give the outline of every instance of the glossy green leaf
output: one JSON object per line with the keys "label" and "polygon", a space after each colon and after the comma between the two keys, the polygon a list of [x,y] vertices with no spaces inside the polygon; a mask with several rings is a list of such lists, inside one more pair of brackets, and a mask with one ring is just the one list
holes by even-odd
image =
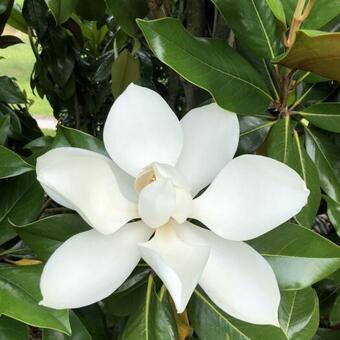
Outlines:
{"label": "glossy green leaf", "polygon": [[289,51],[275,60],[278,63],[294,70],[298,69],[312,72],[330,79],[340,80],[340,33],[329,33],[318,31],[306,30],[302,30],[297,32],[295,43]]}
{"label": "glossy green leaf", "polygon": [[312,288],[306,288],[306,289],[294,291],[285,291],[281,292],[281,301],[279,311],[279,321],[282,329],[289,340],[300,340],[311,339],[318,329],[319,321],[319,307],[318,298],[315,292]]}
{"label": "glossy green leaf", "polygon": [[105,306],[106,313],[116,316],[126,316],[131,314],[136,311],[139,306],[144,303],[145,297],[145,290],[149,275],[151,270],[148,266],[142,267],[137,266],[126,281],[110,296],[103,301]]}
{"label": "glossy green leaf", "polygon": [[280,54],[280,35],[276,19],[273,14],[266,0],[240,0],[236,1],[232,0],[212,0],[219,10],[225,19],[228,25],[232,29],[240,43],[260,57],[271,59]]}
{"label": "glossy green leaf", "polygon": [[0,319],[0,339],[7,340],[29,340],[28,327],[24,324],[13,319],[5,316],[1,316]]}
{"label": "glossy green leaf", "polygon": [[37,254],[39,258],[46,261],[59,246],[65,241],[72,236],[79,233],[90,229],[88,225],[76,214],[62,214],[58,215],[50,216],[28,224],[19,226],[17,225],[13,226],[14,229],[31,249]]}
{"label": "glossy green leaf", "polygon": [[276,124],[272,127],[269,135],[268,144],[268,148],[267,152],[270,157],[287,164],[289,160],[289,156],[291,155],[291,152],[293,141],[292,133],[293,135],[293,129],[291,120],[289,116],[285,116],[284,118],[276,122]]}
{"label": "glossy green leaf", "polygon": [[0,313],[28,324],[37,327],[54,329],[69,334],[71,330],[68,317],[68,311],[64,310],[56,310],[38,305],[41,299],[41,295],[39,287],[39,282],[42,268],[40,265],[30,266],[16,266],[0,265]]}
{"label": "glossy green leaf", "polygon": [[46,2],[53,15],[55,19],[57,24],[59,25],[63,23],[70,18],[76,7],[78,2],[78,0],[46,0]]}
{"label": "glossy green leaf", "polygon": [[106,340],[109,338],[107,326],[106,321],[106,317],[103,312],[101,307],[97,304],[93,304],[82,308],[79,308],[75,311],[77,316],[90,334],[93,340]]}
{"label": "glossy green leaf", "polygon": [[112,92],[114,97],[117,98],[127,87],[131,83],[137,82],[140,76],[139,69],[139,64],[138,60],[134,58],[130,52],[125,48],[119,55],[112,65]]}
{"label": "glossy green leaf", "polygon": [[308,155],[300,138],[296,130],[293,129],[293,125],[289,116],[286,116],[276,124],[275,124],[271,130],[268,141],[268,155],[271,157],[288,165],[298,173],[305,182],[307,187],[310,191],[307,204],[295,218],[299,224],[306,226],[312,226],[314,219],[319,207],[321,198],[320,182],[317,170],[313,162]]}
{"label": "glossy green leaf", "polygon": [[91,336],[86,328],[76,314],[72,311],[71,310],[69,317],[72,334],[69,336],[67,335],[54,330],[47,329],[43,330],[43,335],[42,340],[93,340],[92,336]]}
{"label": "glossy green leaf", "polygon": [[287,338],[280,328],[272,326],[250,324],[233,318],[225,313],[220,309],[200,290],[196,289],[189,303],[188,309],[189,319],[195,331],[201,340],[221,339],[240,340],[286,340]]}
{"label": "glossy green leaf", "polygon": [[35,30],[39,38],[41,38],[47,30],[47,24],[48,8],[44,0],[25,0],[23,4],[22,14],[28,26],[29,26]]}
{"label": "glossy green leaf", "polygon": [[17,176],[30,171],[34,170],[34,168],[20,157],[20,156],[13,151],[5,147],[0,145],[0,179],[12,177]]}
{"label": "glossy green leaf", "polygon": [[65,147],[70,146],[89,150],[107,155],[105,148],[102,141],[93,136],[76,129],[71,128],[63,126],[58,126],[57,133],[54,141],[52,146],[53,148],[60,147]]}
{"label": "glossy green leaf", "polygon": [[[135,312],[129,318],[122,334],[121,335],[120,340],[160,340],[158,339],[167,340],[178,340],[178,333],[174,317],[170,308],[169,304],[162,303],[155,290],[155,284],[152,275],[150,275],[144,293],[144,301]],[[165,293],[162,297],[162,299],[167,299],[167,294]]]}
{"label": "glossy green leaf", "polygon": [[321,185],[322,189],[333,199],[338,202],[340,202],[340,179],[339,174],[334,165],[339,162],[340,158],[339,149],[328,137],[328,136],[317,130],[307,127],[305,127],[306,133],[306,148],[308,153],[310,157],[313,161],[318,171]]}
{"label": "glossy green leaf", "polygon": [[10,104],[22,104],[26,103],[26,99],[25,95],[21,92],[18,86],[11,78],[4,76],[0,76],[0,102],[2,102]]}
{"label": "glossy green leaf", "polygon": [[2,49],[18,44],[23,43],[23,41],[19,38],[15,36],[9,35],[2,35],[4,36],[0,36],[0,48]]}
{"label": "glossy green leaf", "polygon": [[297,225],[289,223],[285,223],[268,233],[247,242],[266,258],[272,267],[275,273],[281,288],[287,290],[297,290],[306,288],[329,275],[339,268],[340,264],[340,247],[307,228]]}
{"label": "glossy green leaf", "polygon": [[148,11],[147,1],[143,0],[105,0],[108,8],[111,12],[122,29],[124,31],[131,36],[134,37],[137,35],[137,31],[136,18],[143,18],[147,15]]}
{"label": "glossy green leaf", "polygon": [[40,185],[35,178],[35,174],[28,173],[12,178],[1,181],[0,186],[1,197],[6,197],[6,199],[0,199],[0,244],[14,237],[16,234],[11,227],[10,221],[17,224],[24,224],[32,222],[38,215],[42,206],[44,193]]}
{"label": "glossy green leaf", "polygon": [[219,40],[196,38],[189,34],[180,23],[177,19],[165,18],[159,20],[147,21],[139,20],[137,21],[150,47],[158,58],[177,72],[183,77],[192,83],[210,92],[218,104],[225,109],[242,114],[262,114],[267,108],[272,99],[263,81],[257,72],[236,52],[232,49],[224,42]]}
{"label": "glossy green leaf", "polygon": [[255,152],[263,143],[268,133],[270,128],[276,121],[271,121],[261,118],[253,116],[239,116],[240,130],[240,138],[237,152],[238,154],[251,153]]}
{"label": "glossy green leaf", "polygon": [[281,24],[283,28],[286,28],[286,19],[283,5],[281,0],[266,0],[268,5],[272,11],[274,15]]}
{"label": "glossy green leaf", "polygon": [[340,204],[332,199],[332,198],[326,196],[324,197],[327,203],[327,214],[338,235],[340,236]]}
{"label": "glossy green leaf", "polygon": [[340,103],[321,103],[309,107],[300,112],[300,114],[314,125],[318,127],[329,131],[334,132],[340,133]]}
{"label": "glossy green leaf", "polygon": [[0,7],[0,35],[3,33],[6,23],[10,15],[11,10],[14,2],[14,0],[5,0],[1,2]]}

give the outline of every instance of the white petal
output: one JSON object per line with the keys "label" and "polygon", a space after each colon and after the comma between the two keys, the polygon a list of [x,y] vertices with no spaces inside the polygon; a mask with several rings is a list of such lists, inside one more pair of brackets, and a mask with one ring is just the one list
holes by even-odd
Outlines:
{"label": "white petal", "polygon": [[146,186],[140,193],[138,204],[138,210],[140,216],[147,225],[153,228],[156,228],[168,222],[171,215],[174,212],[176,204],[176,195],[175,190],[172,183],[170,179],[157,179],[157,180]]}
{"label": "white petal", "polygon": [[[64,148],[53,149],[37,159],[37,177],[43,187],[49,196],[60,204],[77,211],[92,227],[105,234],[112,233],[129,221],[138,217],[137,207],[122,195],[115,176],[117,168],[111,160],[100,154],[86,150],[68,147]],[[119,175],[120,181],[123,177]],[[121,182],[121,186],[126,184]]]}
{"label": "white petal", "polygon": [[107,150],[112,158],[120,167],[131,175],[136,177],[143,168],[154,162],[164,163],[175,166],[182,147],[182,133],[180,125],[176,116],[168,105],[160,95],[149,89],[131,84],[118,98],[114,103],[111,109],[104,127],[104,142]]}
{"label": "white petal", "polygon": [[179,224],[184,223],[186,220],[190,215],[192,211],[193,201],[190,193],[184,189],[176,188],[176,206],[172,216]]}
{"label": "white petal", "polygon": [[270,324],[278,326],[278,309],[280,301],[280,294],[278,285],[272,269],[265,259],[247,244],[243,242],[226,240],[221,238],[209,231],[195,226],[188,222],[177,227],[176,230],[179,236],[184,240],[208,245],[210,248],[210,256],[199,282],[200,285],[215,304],[227,313],[234,317],[244,321],[256,324]]}
{"label": "white petal", "polygon": [[184,242],[177,236],[172,224],[169,224],[157,230],[155,235],[150,241],[140,245],[141,254],[143,258],[152,268],[161,279],[169,291],[175,304],[178,314],[184,311],[192,293],[196,286],[209,256],[209,248],[204,245],[193,245],[188,242]]}
{"label": "white petal", "polygon": [[183,148],[176,167],[185,175],[191,186],[191,191],[194,196],[211,182],[228,161],[232,159],[236,151],[239,139],[239,123],[236,114],[220,108],[217,104],[213,103],[205,106],[194,109],[187,113],[181,121],[183,132]]}
{"label": "white petal", "polygon": [[72,308],[79,308],[99,301],[108,296],[118,288],[128,277],[140,259],[140,253],[137,244],[146,241],[152,235],[152,230],[147,227],[141,222],[136,222],[128,224],[112,235],[104,235],[94,230],[92,230],[75,235],[62,244],[52,255],[45,266],[41,277],[40,286],[43,298],[41,304],[45,306],[57,309]]}
{"label": "white petal", "polygon": [[271,230],[297,214],[307,202],[309,193],[304,182],[296,172],[284,164],[270,158],[256,155],[243,155],[229,162],[216,178],[211,185],[201,196],[194,200],[192,217],[202,222],[210,229],[222,237],[233,240],[245,240],[257,237]]}

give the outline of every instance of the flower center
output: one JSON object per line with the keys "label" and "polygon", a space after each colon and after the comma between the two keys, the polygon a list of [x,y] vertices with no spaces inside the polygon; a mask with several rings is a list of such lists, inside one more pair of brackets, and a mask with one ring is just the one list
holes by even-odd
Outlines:
{"label": "flower center", "polygon": [[139,215],[146,224],[152,228],[157,228],[167,223],[172,217],[177,223],[182,223],[187,219],[191,212],[192,208],[192,199],[186,179],[173,167],[166,164],[154,163],[144,169],[137,178],[135,184],[136,189],[139,194],[138,207]]}

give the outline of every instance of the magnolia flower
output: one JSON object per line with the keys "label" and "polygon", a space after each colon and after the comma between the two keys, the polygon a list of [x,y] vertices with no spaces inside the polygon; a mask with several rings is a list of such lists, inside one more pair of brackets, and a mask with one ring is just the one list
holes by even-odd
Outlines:
{"label": "magnolia flower", "polygon": [[[218,307],[234,317],[255,324],[278,324],[279,289],[273,270],[263,257],[243,241],[262,235],[297,214],[306,203],[309,192],[300,176],[286,165],[264,156],[244,155],[233,159],[239,140],[239,125],[236,114],[222,109],[214,103],[189,111],[180,122],[161,96],[149,89],[131,84],[112,106],[104,128],[104,143],[110,158],[84,149],[65,147],[54,149],[39,157],[37,163],[37,176],[46,193],[58,203],[77,212],[94,229],[72,236],[56,250],[45,265],[41,279],[42,305],[58,309],[82,307],[96,302],[110,295],[125,281],[142,258],[162,280],[169,292],[179,313],[183,312],[197,283]],[[188,217],[197,220],[210,229],[199,227],[188,221]],[[197,198],[198,193],[210,184],[208,188]]]}

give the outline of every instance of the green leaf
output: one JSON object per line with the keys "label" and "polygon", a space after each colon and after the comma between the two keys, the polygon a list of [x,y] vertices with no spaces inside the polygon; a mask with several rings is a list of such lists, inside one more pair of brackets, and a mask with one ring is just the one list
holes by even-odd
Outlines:
{"label": "green leaf", "polygon": [[105,0],[107,5],[107,6],[115,18],[117,22],[126,33],[133,37],[137,36],[137,31],[136,18],[143,18],[147,15],[148,11],[147,1],[143,0]]}
{"label": "green leaf", "polygon": [[44,0],[25,0],[23,4],[22,14],[28,26],[29,26],[35,30],[40,39],[45,33],[48,27],[48,23],[47,19],[48,13],[48,8]]}
{"label": "green leaf", "polygon": [[13,230],[9,221],[18,224],[24,224],[29,223],[36,219],[40,211],[42,205],[44,194],[40,185],[35,178],[35,174],[28,173],[20,176],[1,181],[0,184],[0,191],[2,196],[7,199],[0,199],[0,243],[7,241],[15,236],[16,234]]}
{"label": "green leaf", "polygon": [[290,152],[292,148],[293,141],[292,134],[292,125],[290,117],[287,115],[282,119],[281,119],[272,127],[269,135],[268,144],[268,154],[270,157],[287,164],[289,160]]}
{"label": "green leaf", "polygon": [[295,218],[299,224],[306,226],[312,226],[314,219],[319,207],[321,198],[320,182],[317,170],[313,162],[308,155],[296,130],[293,129],[292,123],[290,117],[287,115],[276,124],[275,124],[271,130],[268,141],[268,155],[273,158],[286,164],[297,172],[305,182],[307,187],[311,191],[306,205]]}
{"label": "green leaf", "polygon": [[34,169],[31,165],[26,162],[17,154],[13,151],[5,147],[0,145],[0,179],[12,177],[17,176],[30,171],[34,170]]}
{"label": "green leaf", "polygon": [[272,99],[268,91],[264,82],[257,72],[251,67],[249,63],[223,41],[211,39],[195,38],[187,32],[177,19],[165,18],[163,19],[150,21],[138,20],[137,21],[150,47],[158,58],[163,62],[172,68],[187,80],[200,87],[210,92],[218,104],[225,109],[238,113],[245,114],[262,114],[267,108]]}
{"label": "green leaf", "polygon": [[220,309],[200,290],[196,289],[193,294],[189,303],[188,310],[189,319],[197,334],[200,340],[224,339],[229,340],[274,340],[285,340],[287,339],[283,332],[278,327],[263,325],[250,324],[236,319],[226,314]]}
{"label": "green leaf", "polygon": [[3,32],[7,21],[10,15],[11,10],[14,2],[14,0],[6,0],[1,2],[0,5],[0,37]]}
{"label": "green leaf", "polygon": [[27,266],[16,266],[0,265],[0,313],[28,324],[37,327],[54,329],[70,335],[71,330],[68,317],[68,311],[64,310],[56,310],[37,305],[41,299],[41,295],[39,287],[39,282],[42,269],[41,265]]}
{"label": "green leaf", "polygon": [[340,264],[340,247],[307,228],[290,223],[286,223],[259,237],[253,240],[247,241],[250,245],[266,258],[272,267],[275,273],[281,288],[287,290],[297,290],[306,288],[329,275],[339,268]]}
{"label": "green leaf", "polygon": [[28,29],[27,24],[22,14],[22,11],[18,4],[15,2],[11,12],[10,17],[8,20],[7,24],[16,29],[26,34]]}
{"label": "green leaf", "polygon": [[[150,275],[145,289],[144,298],[144,303],[142,303],[135,313],[132,314],[129,318],[122,334],[121,335],[120,340],[160,340],[158,339],[167,340],[178,340],[178,333],[175,320],[171,310],[169,304],[163,303],[156,293],[155,288],[155,284],[152,275]],[[167,294],[165,293],[162,297],[162,299],[167,299]]]}
{"label": "green leaf", "polygon": [[72,334],[69,336],[54,330],[48,330],[50,329],[43,330],[43,335],[42,340],[57,340],[55,339],[62,340],[91,340],[93,339],[86,328],[76,314],[72,311],[70,313],[70,323]]}
{"label": "green leaf", "polygon": [[327,205],[327,214],[338,235],[340,236],[340,204],[331,198],[327,196],[324,196],[325,201],[326,199]]}
{"label": "green leaf", "polygon": [[300,114],[314,125],[318,127],[329,131],[334,132],[340,133],[340,103],[321,103],[309,107],[300,112]]}
{"label": "green leaf", "polygon": [[63,126],[58,126],[57,133],[55,139],[53,143],[52,148],[61,147],[65,147],[69,146],[81,148],[107,155],[103,142],[93,136],[78,130]]}
{"label": "green leaf", "polygon": [[113,62],[112,67],[112,92],[114,97],[117,98],[127,87],[131,83],[137,82],[140,76],[139,69],[139,64],[138,60],[134,58],[130,52],[125,48],[119,55],[117,59]]}
{"label": "green leaf", "polygon": [[17,225],[13,226],[14,229],[24,241],[38,256],[42,260],[46,261],[59,246],[65,241],[72,236],[79,233],[90,229],[88,225],[76,214],[59,214],[61,215],[50,216],[28,224],[19,226]]}
{"label": "green leaf", "polygon": [[219,10],[225,19],[228,25],[234,32],[239,42],[261,58],[271,59],[280,54],[280,34],[278,29],[276,20],[266,0],[240,0],[236,1],[232,0],[212,0]]}
{"label": "green leaf", "polygon": [[0,339],[7,340],[28,340],[29,338],[28,329],[26,325],[13,319],[9,318],[5,316],[1,316],[0,319]]}
{"label": "green leaf", "polygon": [[54,17],[56,21],[57,25],[59,25],[63,23],[69,19],[77,6],[78,0],[46,0],[46,2]]}
{"label": "green leaf", "polygon": [[22,43],[24,42],[19,38],[15,36],[9,35],[2,35],[4,36],[0,36],[0,48],[3,49],[8,47],[11,46]]}
{"label": "green leaf", "polygon": [[295,291],[287,291],[281,292],[281,301],[279,311],[279,319],[281,327],[289,340],[298,340],[311,339],[318,329],[319,321],[319,307],[318,298],[315,292],[312,288],[306,288],[306,289]]}
{"label": "green leaf", "polygon": [[340,33],[330,33],[318,31],[302,30],[297,32],[295,43],[287,53],[275,59],[275,62],[295,70],[298,69],[312,72],[330,79],[340,80]]}
{"label": "green leaf", "polygon": [[338,295],[335,300],[330,311],[330,313],[329,318],[331,326],[334,326],[340,323],[340,295]]}
{"label": "green leaf", "polygon": [[321,185],[321,187],[334,201],[340,202],[340,181],[339,172],[334,165],[340,161],[340,157],[339,148],[323,133],[314,129],[305,126],[306,134],[306,148],[309,155],[315,164],[318,171]]}
{"label": "green leaf", "polygon": [[270,128],[276,121],[269,121],[262,118],[257,117],[253,116],[239,116],[240,130],[240,138],[237,152],[238,154],[251,153],[255,152],[263,143],[268,133]]}
{"label": "green leaf", "polygon": [[109,338],[107,326],[106,321],[106,317],[103,312],[101,308],[98,304],[92,304],[92,305],[77,309],[76,312],[77,317],[81,320],[82,323],[90,334],[94,340],[106,340]]}
{"label": "green leaf", "polygon": [[282,26],[282,28],[286,29],[286,19],[284,9],[281,0],[266,0],[268,5],[272,11],[274,15],[279,21]]}
{"label": "green leaf", "polygon": [[0,76],[0,102],[2,102],[10,104],[22,104],[26,103],[26,98],[24,94],[20,90],[18,86],[11,78],[4,76]]}
{"label": "green leaf", "polygon": [[106,314],[110,314],[116,316],[126,316],[131,314],[136,311],[139,306],[144,303],[145,297],[145,286],[148,280],[148,277],[151,271],[149,267],[139,267],[137,266],[127,280],[121,285],[117,291],[116,291],[103,301],[104,302]]}

